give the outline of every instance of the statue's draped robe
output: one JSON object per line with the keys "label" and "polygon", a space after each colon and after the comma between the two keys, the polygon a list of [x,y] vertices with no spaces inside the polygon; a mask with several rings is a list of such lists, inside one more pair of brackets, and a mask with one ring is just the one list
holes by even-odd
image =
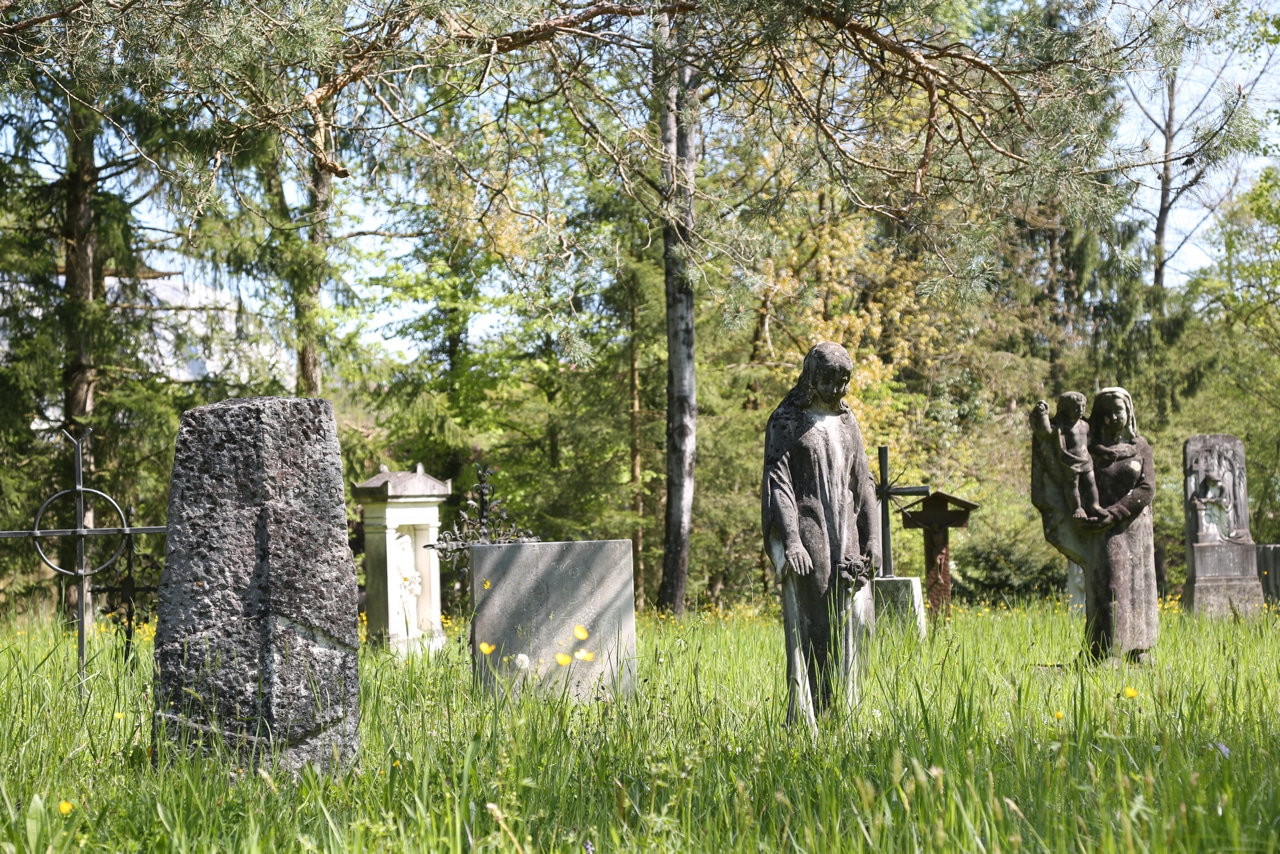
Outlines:
{"label": "statue's draped robe", "polygon": [[1158,632],[1158,596],[1154,565],[1154,544],[1151,505],[1155,492],[1154,464],[1150,444],[1139,436],[1132,442],[1106,446],[1096,444],[1091,447],[1101,505],[1116,519],[1115,525],[1093,536],[1094,557],[1085,563],[1087,639],[1094,656],[1113,651],[1123,654],[1141,653],[1154,647]]}
{"label": "statue's draped robe", "polygon": [[[849,559],[862,559],[868,567],[879,563],[879,528],[875,490],[858,425],[848,410],[838,415],[814,413],[788,398],[772,414],[767,425],[762,500],[762,522],[766,548],[782,581],[789,692],[788,722],[802,716],[812,725],[815,713],[830,704],[838,671],[844,701],[851,704],[856,688],[855,668],[865,637],[874,621],[871,583],[865,583],[856,593],[849,582],[840,578],[840,564]],[[798,576],[786,562],[786,552],[799,544],[806,549],[814,566],[810,575]]]}

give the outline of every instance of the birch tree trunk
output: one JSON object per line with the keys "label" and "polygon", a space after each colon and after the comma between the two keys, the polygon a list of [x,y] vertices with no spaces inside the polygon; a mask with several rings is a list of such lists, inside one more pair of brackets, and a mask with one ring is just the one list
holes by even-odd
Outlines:
{"label": "birch tree trunk", "polygon": [[663,48],[657,61],[662,99],[659,118],[661,133],[664,198],[663,213],[663,251],[668,365],[666,431],[666,457],[667,465],[663,573],[658,599],[659,608],[678,614],[683,613],[688,570],[693,500],[697,410],[695,374],[694,297],[689,268],[690,238],[694,228],[693,195],[696,168],[695,83],[693,70],[685,58],[687,46],[681,32],[672,26],[671,17],[664,16],[659,25],[659,43]]}

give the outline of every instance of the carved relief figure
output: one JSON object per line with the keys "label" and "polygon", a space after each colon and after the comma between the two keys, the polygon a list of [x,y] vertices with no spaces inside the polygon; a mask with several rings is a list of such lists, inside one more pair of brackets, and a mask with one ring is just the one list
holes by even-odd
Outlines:
{"label": "carved relief figure", "polygon": [[[1033,438],[1032,501],[1043,516],[1046,538],[1063,554],[1084,568],[1087,652],[1095,659],[1114,651],[1140,661],[1154,645],[1158,631],[1154,546],[1150,506],[1155,492],[1154,467],[1150,445],[1138,433],[1132,401],[1127,391],[1119,387],[1100,390],[1094,402],[1086,436],[1097,493],[1097,506],[1079,508],[1071,497],[1072,480],[1081,476],[1079,458],[1071,451],[1081,439],[1078,423],[1070,423],[1074,405],[1064,411],[1060,398],[1060,415],[1047,430],[1047,404],[1040,402],[1031,413]],[[1076,481],[1083,505],[1088,487]],[[1062,436],[1068,430],[1076,434],[1068,440]]]}
{"label": "carved relief figure", "polygon": [[1221,445],[1204,447],[1191,463],[1189,490],[1191,503],[1197,517],[1196,541],[1200,543],[1226,542],[1253,543],[1248,524],[1248,509],[1243,460],[1237,458],[1234,448]]}
{"label": "carved relief figure", "polygon": [[857,422],[844,400],[853,365],[846,351],[836,343],[822,343],[808,351],[798,383],[770,416],[766,430],[762,499],[762,521],[765,544],[782,584],[789,693],[787,722],[803,717],[812,727],[816,713],[831,704],[839,681],[842,703],[852,703],[855,689],[855,658],[859,653],[863,631],[874,619],[869,580],[878,562],[880,534],[874,485]]}

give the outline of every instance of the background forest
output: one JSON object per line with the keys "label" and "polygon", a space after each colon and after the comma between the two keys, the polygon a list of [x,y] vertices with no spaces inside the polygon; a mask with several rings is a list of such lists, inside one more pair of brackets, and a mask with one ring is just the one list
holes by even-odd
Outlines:
{"label": "background forest", "polygon": [[[1027,408],[1068,389],[1129,388],[1160,468],[1155,527],[1171,584],[1183,578],[1181,442],[1192,433],[1233,432],[1246,442],[1254,540],[1280,543],[1280,174],[1271,163],[1268,79],[1280,16],[1238,4],[1136,7],[1067,2],[566,4],[301,2],[249,4],[9,3],[0,15],[0,527],[18,530],[69,477],[69,447],[58,431],[92,429],[89,482],[132,508],[138,524],[163,524],[174,439],[182,410],[235,395],[324,395],[336,404],[348,484],[417,463],[454,485],[448,520],[485,462],[512,518],[545,539],[632,538],[645,602],[672,609],[773,594],[758,527],[763,426],[816,341],[840,341],[856,359],[850,398],[869,447],[889,445],[895,476],[980,502],[969,529],[952,540],[958,590],[980,598],[1046,593],[1062,586],[1066,565],[1044,542],[1029,496]],[[57,582],[17,543],[0,550],[0,603],[23,608],[60,601]],[[919,535],[898,534],[899,573],[921,572]]]}

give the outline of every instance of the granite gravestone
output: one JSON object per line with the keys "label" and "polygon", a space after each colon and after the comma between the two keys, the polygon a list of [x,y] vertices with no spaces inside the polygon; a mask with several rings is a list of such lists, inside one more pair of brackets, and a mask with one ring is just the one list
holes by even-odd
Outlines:
{"label": "granite gravestone", "polygon": [[1263,604],[1263,592],[1257,569],[1257,550],[1250,533],[1244,447],[1239,437],[1223,434],[1193,436],[1184,443],[1185,540],[1187,556],[1187,581],[1183,591],[1184,607],[1188,612],[1209,616],[1229,616],[1233,613],[1256,614]]}
{"label": "granite gravestone", "polygon": [[155,647],[156,675],[156,735],[184,743],[201,742],[213,734],[251,763],[274,761],[290,771],[309,763],[325,769],[353,760],[358,739],[357,596],[355,569],[347,538],[341,461],[332,406],[325,400],[257,398],[226,401],[185,412],[179,429],[171,485],[166,563],[159,587]]}
{"label": "granite gravestone", "polygon": [[1145,660],[1158,635],[1158,604],[1151,504],[1155,493],[1154,465],[1150,444],[1138,433],[1132,400],[1124,388],[1104,388],[1097,394],[1087,424],[1081,418],[1085,403],[1084,395],[1072,391],[1059,397],[1057,412],[1051,419],[1047,402],[1039,401],[1030,414],[1032,441],[1031,496],[1033,505],[1041,512],[1045,538],[1067,558],[1083,567],[1087,653],[1095,659],[1115,652],[1137,661]]}
{"label": "granite gravestone", "polygon": [[473,668],[478,680],[493,690],[517,690],[532,683],[554,694],[564,693],[579,701],[628,696],[634,689],[636,649],[631,540],[497,544],[472,545],[470,555],[472,590],[475,609],[472,625]]}

